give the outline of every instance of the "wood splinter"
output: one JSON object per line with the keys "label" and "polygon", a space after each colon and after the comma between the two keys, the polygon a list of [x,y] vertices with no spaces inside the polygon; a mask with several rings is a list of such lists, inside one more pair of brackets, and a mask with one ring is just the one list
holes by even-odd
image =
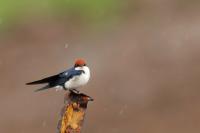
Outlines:
{"label": "wood splinter", "polygon": [[65,104],[61,112],[61,117],[58,123],[58,133],[80,133],[83,123],[87,107],[88,101],[93,101],[93,99],[91,97],[86,95],[82,93],[77,93],[73,91],[69,91],[71,92],[67,93],[64,99],[64,102]]}

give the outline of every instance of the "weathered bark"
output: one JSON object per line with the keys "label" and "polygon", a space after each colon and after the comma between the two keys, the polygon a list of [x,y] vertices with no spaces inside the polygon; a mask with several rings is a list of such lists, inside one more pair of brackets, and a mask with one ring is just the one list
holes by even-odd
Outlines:
{"label": "weathered bark", "polygon": [[71,92],[67,93],[64,99],[64,102],[65,104],[61,112],[61,117],[58,124],[58,133],[80,133],[83,123],[87,107],[88,101],[92,101],[94,100],[90,97],[82,93],[76,93],[73,91],[69,91]]}

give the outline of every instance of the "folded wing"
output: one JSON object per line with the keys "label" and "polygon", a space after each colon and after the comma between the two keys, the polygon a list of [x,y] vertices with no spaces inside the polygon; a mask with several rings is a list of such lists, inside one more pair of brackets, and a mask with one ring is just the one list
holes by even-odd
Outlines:
{"label": "folded wing", "polygon": [[59,74],[44,78],[45,79],[37,80],[32,82],[26,83],[26,85],[30,85],[43,84],[47,83],[48,85],[45,86],[35,91],[37,91],[43,90],[47,89],[57,86],[57,85],[64,86],[65,83],[69,80],[75,76],[79,75],[85,71],[81,70],[76,70],[73,68],[70,69]]}

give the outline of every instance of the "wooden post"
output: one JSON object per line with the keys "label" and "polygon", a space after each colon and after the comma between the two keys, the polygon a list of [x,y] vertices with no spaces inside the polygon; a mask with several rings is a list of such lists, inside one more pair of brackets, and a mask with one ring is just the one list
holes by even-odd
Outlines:
{"label": "wooden post", "polygon": [[93,99],[89,96],[86,95],[82,93],[76,93],[73,91],[69,91],[71,92],[67,93],[64,99],[64,102],[65,104],[61,112],[61,117],[58,123],[58,133],[80,133],[83,123],[87,107],[88,101],[93,101]]}

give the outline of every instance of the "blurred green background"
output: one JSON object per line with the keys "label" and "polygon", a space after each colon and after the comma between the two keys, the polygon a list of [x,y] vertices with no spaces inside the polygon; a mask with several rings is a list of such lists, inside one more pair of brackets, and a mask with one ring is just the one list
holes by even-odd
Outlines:
{"label": "blurred green background", "polygon": [[40,133],[44,132],[55,133],[60,111],[63,105],[64,91],[57,92],[53,89],[35,94],[34,90],[42,86],[26,86],[25,83],[52,75],[60,72],[72,66],[76,58],[84,58],[91,70],[91,79],[88,85],[79,90],[89,95],[96,100],[89,104],[83,130],[83,133],[123,133],[121,132],[131,133],[135,132],[140,133],[186,133],[190,132],[195,133],[200,133],[200,108],[199,104],[200,84],[200,14],[200,2],[196,0],[84,0],[20,0],[16,1],[6,0],[0,0],[0,94],[0,132],[5,133],[15,132],[20,133]]}
{"label": "blurred green background", "polygon": [[103,21],[112,19],[118,17],[119,17],[120,10],[121,6],[121,2],[117,0],[95,0],[97,1],[89,0],[47,0],[41,1],[37,0],[33,1],[21,0],[14,2],[10,0],[1,0],[0,3],[0,11],[1,23],[1,27],[9,25],[20,19],[26,19],[25,16],[35,16],[35,13],[36,14],[42,17],[43,16],[51,16],[57,18],[62,17],[66,18],[69,17],[80,20],[82,22],[88,22],[89,20],[89,24],[93,23],[99,23],[99,21]]}

